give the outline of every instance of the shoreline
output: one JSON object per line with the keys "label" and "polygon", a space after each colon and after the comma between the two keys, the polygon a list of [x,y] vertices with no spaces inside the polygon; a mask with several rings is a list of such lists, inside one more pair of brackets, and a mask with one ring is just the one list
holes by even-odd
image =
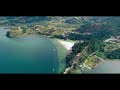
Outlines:
{"label": "shoreline", "polygon": [[54,39],[57,41],[67,50],[69,50],[67,51],[71,50],[75,43],[76,42],[64,41],[66,40]]}
{"label": "shoreline", "polygon": [[57,74],[58,72],[58,74],[62,72],[65,68],[66,64],[65,59],[68,52],[68,51],[64,46],[59,43],[61,42],[59,42],[55,39],[50,39],[51,41],[56,47],[58,55],[58,60],[59,66]]}
{"label": "shoreline", "polygon": [[[46,37],[50,39],[51,39],[52,43],[56,46],[57,51],[58,55],[58,62],[59,64],[57,73],[61,73],[66,67],[66,62],[65,59],[66,61],[66,56],[68,52],[72,49],[72,46],[74,46],[75,42],[64,40],[59,39],[55,38],[54,40],[52,37],[52,39],[49,37],[45,36]],[[24,34],[16,37],[19,37],[17,38],[21,37],[30,36],[28,35],[32,36],[30,35],[35,35],[36,33],[32,34]],[[43,36],[45,35],[41,35]],[[7,29],[8,29],[8,28],[7,27]]]}
{"label": "shoreline", "polygon": [[63,40],[59,39],[51,39],[51,40],[56,47],[57,48],[58,56],[58,61],[59,59],[58,63],[59,61],[59,66],[58,73],[62,73],[65,68],[66,68],[66,63],[65,61],[66,59],[65,60],[66,56],[72,48],[72,45],[73,47],[76,42],[68,41]]}

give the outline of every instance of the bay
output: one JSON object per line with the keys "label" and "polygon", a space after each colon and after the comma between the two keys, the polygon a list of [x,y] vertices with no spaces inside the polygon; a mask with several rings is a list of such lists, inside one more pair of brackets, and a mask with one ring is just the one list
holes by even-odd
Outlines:
{"label": "bay", "polygon": [[57,48],[56,47],[48,38],[38,35],[35,35],[23,37],[15,38],[7,38],[6,36],[6,32],[10,29],[3,29],[6,27],[2,26],[0,28],[0,73],[38,73],[43,74],[48,73],[46,74],[57,73],[58,71],[59,64],[58,61],[58,55],[57,50],[53,50]]}

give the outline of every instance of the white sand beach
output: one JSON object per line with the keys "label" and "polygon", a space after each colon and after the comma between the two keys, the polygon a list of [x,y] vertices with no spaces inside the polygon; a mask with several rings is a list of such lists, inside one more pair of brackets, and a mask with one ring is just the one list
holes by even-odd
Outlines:
{"label": "white sand beach", "polygon": [[59,42],[68,50],[72,49],[73,45],[74,47],[75,42],[63,41],[64,40],[55,39]]}

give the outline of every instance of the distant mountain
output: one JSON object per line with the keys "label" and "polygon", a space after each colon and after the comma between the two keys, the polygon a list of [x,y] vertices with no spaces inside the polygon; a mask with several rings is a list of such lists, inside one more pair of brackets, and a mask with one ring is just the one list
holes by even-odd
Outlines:
{"label": "distant mountain", "polygon": [[46,16],[3,16],[5,17],[0,17],[0,24],[6,24],[4,25],[8,24],[13,25],[20,24],[24,23],[22,24],[26,23],[29,23],[38,22],[42,20],[46,20],[47,19]]}
{"label": "distant mountain", "polygon": [[109,25],[120,27],[120,17],[110,16],[1,16],[0,19],[0,25],[8,24],[12,25],[19,24],[31,23],[43,21],[51,21],[60,22],[58,21],[65,23],[72,24],[76,24],[77,22],[77,24],[81,23],[79,24],[92,23],[96,23],[98,22],[103,23],[103,22],[108,24]]}

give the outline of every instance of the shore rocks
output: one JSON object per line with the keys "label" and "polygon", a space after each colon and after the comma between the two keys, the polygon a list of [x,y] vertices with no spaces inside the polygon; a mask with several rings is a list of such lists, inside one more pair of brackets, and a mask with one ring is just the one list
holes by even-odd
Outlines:
{"label": "shore rocks", "polygon": [[6,33],[6,36],[9,38],[20,37],[24,36],[33,35],[37,34],[36,31],[28,29],[27,29],[25,33],[17,29],[15,30],[11,30]]}
{"label": "shore rocks", "polygon": [[11,30],[7,32],[6,35],[8,38],[12,38],[20,35],[24,33],[18,30]]}

